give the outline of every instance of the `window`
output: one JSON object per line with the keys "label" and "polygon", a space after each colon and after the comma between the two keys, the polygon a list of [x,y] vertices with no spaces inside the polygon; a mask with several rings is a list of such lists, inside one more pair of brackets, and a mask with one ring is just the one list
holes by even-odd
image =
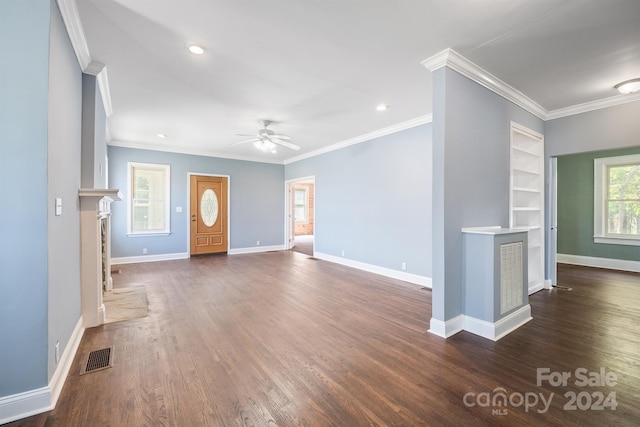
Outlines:
{"label": "window", "polygon": [[307,188],[295,188],[294,193],[295,217],[295,223],[308,223],[308,193]]}
{"label": "window", "polygon": [[631,245],[640,245],[639,223],[640,219],[640,154],[596,159],[594,163],[595,170],[594,195],[595,200],[594,225],[594,243],[601,243]]}
{"label": "window", "polygon": [[169,223],[170,217],[169,213],[170,199],[170,167],[166,165],[135,163],[128,163],[129,169],[128,233],[132,235],[168,234],[170,230]]}

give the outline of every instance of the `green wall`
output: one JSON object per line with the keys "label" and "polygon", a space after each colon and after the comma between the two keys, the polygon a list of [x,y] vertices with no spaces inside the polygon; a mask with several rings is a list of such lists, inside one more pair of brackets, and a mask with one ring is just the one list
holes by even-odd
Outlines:
{"label": "green wall", "polygon": [[558,237],[557,253],[565,254],[625,260],[640,260],[640,247],[634,246],[603,244],[597,244],[593,242],[594,225],[594,159],[602,157],[609,157],[633,154],[640,154],[640,147],[602,151],[559,156],[557,161]]}

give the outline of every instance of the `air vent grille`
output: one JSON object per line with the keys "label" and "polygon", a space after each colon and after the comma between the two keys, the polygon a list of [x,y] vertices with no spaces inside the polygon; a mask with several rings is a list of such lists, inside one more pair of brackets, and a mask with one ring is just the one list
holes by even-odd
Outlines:
{"label": "air vent grille", "polygon": [[82,360],[84,361],[80,375],[112,367],[113,357],[113,347],[109,347],[101,349],[92,351]]}

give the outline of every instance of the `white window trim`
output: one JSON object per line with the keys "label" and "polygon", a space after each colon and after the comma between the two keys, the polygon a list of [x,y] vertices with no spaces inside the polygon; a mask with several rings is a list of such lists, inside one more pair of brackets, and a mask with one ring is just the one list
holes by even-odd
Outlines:
{"label": "white window trim", "polygon": [[[127,187],[128,191],[127,204],[127,237],[152,237],[167,236],[171,234],[170,227],[171,220],[170,213],[171,209],[170,196],[170,165],[133,162],[127,162]],[[134,167],[145,168],[145,167],[150,168],[165,169],[165,210],[164,214],[165,222],[165,227],[163,230],[155,231],[132,231],[132,224],[133,200],[133,190],[132,171]]]}
{"label": "white window trim", "polygon": [[594,159],[594,243],[623,245],[640,246],[640,236],[631,235],[611,234],[606,232],[606,227],[605,208],[604,201],[606,196],[607,186],[607,167],[635,163],[640,163],[640,154],[628,155]]}
{"label": "white window trim", "polygon": [[304,225],[305,224],[309,224],[310,219],[309,216],[309,188],[307,187],[297,187],[299,188],[294,188],[294,209],[295,211],[295,207],[300,206],[300,204],[296,204],[295,201],[295,192],[298,191],[304,191],[305,195],[304,198],[304,202],[305,218],[302,220],[295,219],[295,223],[298,224]]}

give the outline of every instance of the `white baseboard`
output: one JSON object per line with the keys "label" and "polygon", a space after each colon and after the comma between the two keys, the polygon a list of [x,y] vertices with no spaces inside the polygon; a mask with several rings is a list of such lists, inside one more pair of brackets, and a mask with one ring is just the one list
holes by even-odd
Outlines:
{"label": "white baseboard", "polygon": [[540,283],[532,287],[528,288],[528,295],[531,295],[541,290],[545,289],[545,283],[543,282],[544,283]]}
{"label": "white baseboard", "polygon": [[161,261],[167,261],[172,260],[185,259],[189,258],[189,253],[172,253],[170,254],[146,255],[141,256],[125,257],[115,257],[111,259],[111,265],[152,262]]}
{"label": "white baseboard", "polygon": [[448,338],[453,335],[463,330],[464,319],[464,315],[459,315],[451,319],[444,322],[435,318],[431,318],[430,323],[430,327],[429,332],[434,334],[443,338]]}
{"label": "white baseboard", "polygon": [[272,246],[260,246],[243,248],[231,249],[228,252],[229,255],[247,254],[252,253],[256,253],[276,251],[280,251],[285,250],[285,245],[274,245]]}
{"label": "white baseboard", "polygon": [[49,388],[51,391],[51,406],[55,407],[61,391],[68,375],[84,332],[83,321],[81,316],[69,340],[67,345],[62,354],[56,369],[49,383]]}
{"label": "white baseboard", "polygon": [[505,336],[509,333],[531,320],[531,306],[528,304],[494,323],[468,316],[464,316],[463,324],[464,330],[491,340],[496,341]]}
{"label": "white baseboard", "polygon": [[636,272],[640,272],[640,261],[634,261],[605,258],[584,256],[567,254],[557,254],[557,262],[591,267]]}
{"label": "white baseboard", "polygon": [[42,413],[54,409],[71,367],[84,332],[83,321],[81,316],[73,331],[68,343],[63,352],[57,367],[47,387],[37,389],[4,397],[0,397],[0,425]]}
{"label": "white baseboard", "polygon": [[432,286],[432,279],[428,277],[391,269],[374,265],[348,259],[319,252],[314,252],[314,257],[323,260],[362,270],[395,279],[431,288]]}
{"label": "white baseboard", "polygon": [[0,424],[6,423],[39,414],[53,409],[51,402],[51,392],[49,386],[0,398]]}
{"label": "white baseboard", "polygon": [[514,312],[494,323],[478,319],[470,316],[460,315],[444,322],[440,320],[432,318],[430,322],[430,327],[429,332],[434,334],[443,338],[448,338],[463,330],[491,340],[496,341],[531,320],[531,306],[527,304]]}

